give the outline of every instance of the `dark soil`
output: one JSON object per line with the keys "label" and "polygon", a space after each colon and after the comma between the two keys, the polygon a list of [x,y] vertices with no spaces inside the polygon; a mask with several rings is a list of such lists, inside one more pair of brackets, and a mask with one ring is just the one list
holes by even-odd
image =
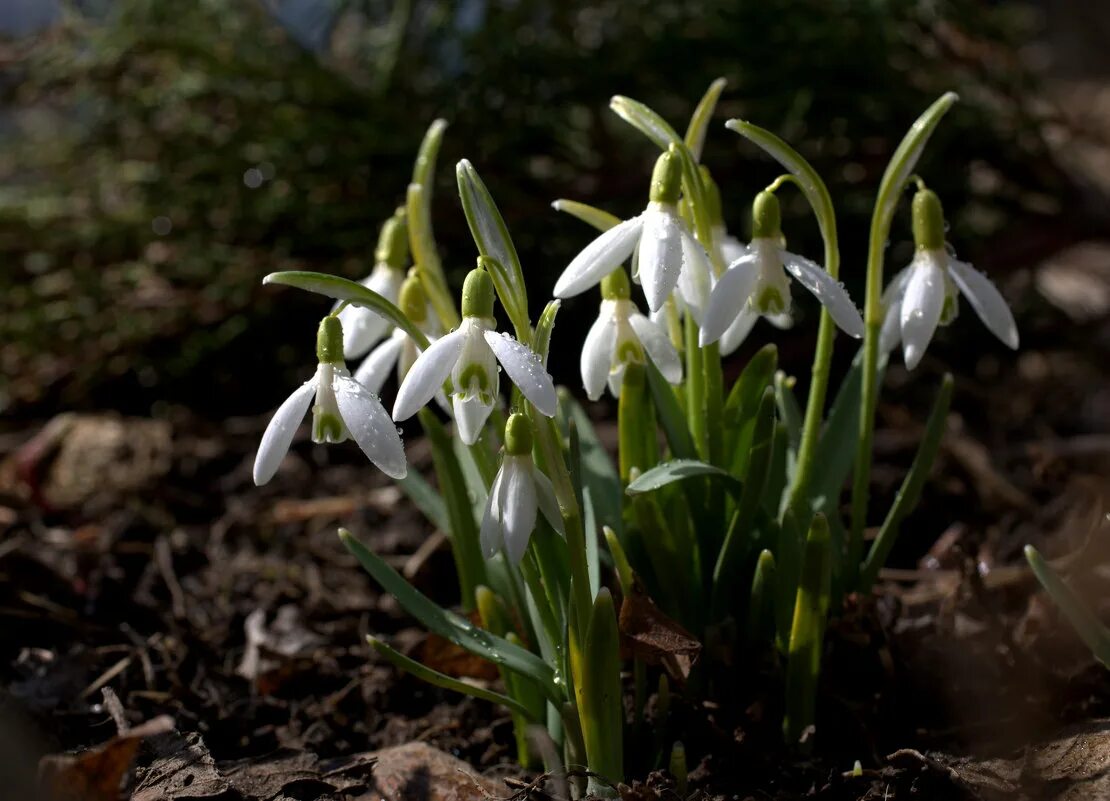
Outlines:
{"label": "dark soil", "polygon": [[[365,634],[383,633],[405,651],[446,663],[456,656],[426,639],[390,597],[382,595],[340,544],[334,531],[345,525],[444,604],[457,598],[448,548],[393,486],[350,447],[322,449],[300,440],[273,483],[259,490],[250,481],[250,463],[265,419],[236,419],[213,425],[178,408],[159,421],[81,414],[13,426],[0,439],[0,751],[24,758],[5,760],[6,786],[33,775],[39,757],[110,741],[120,727],[171,715],[178,733],[152,739],[137,752],[139,774],[166,748],[192,749],[217,766],[274,764],[307,754],[315,765],[414,740],[426,741],[494,775],[517,775],[508,715],[400,676],[366,647]],[[911,458],[942,364],[958,374],[954,412],[935,473],[874,597],[849,599],[829,635],[813,757],[784,752],[778,739],[779,686],[759,655],[744,659],[727,705],[698,704],[676,692],[675,711],[663,731],[649,725],[633,734],[630,798],[676,798],[658,759],[676,736],[685,739],[691,789],[722,798],[993,798],[997,787],[972,779],[965,760],[1011,757],[1065,729],[1110,715],[1110,682],[1039,592],[1019,555],[1028,541],[1056,560],[1097,608],[1106,606],[1108,550],[1103,522],[1110,450],[1110,326],[1102,319],[1075,326],[1025,288],[1022,350],[1016,357],[993,346],[968,310],[912,377],[892,366],[879,414],[873,520],[881,519]],[[297,780],[275,797],[340,798],[333,785]],[[165,787],[161,797],[254,798],[236,788],[208,794]],[[413,463],[428,469],[421,443],[409,443]]]}

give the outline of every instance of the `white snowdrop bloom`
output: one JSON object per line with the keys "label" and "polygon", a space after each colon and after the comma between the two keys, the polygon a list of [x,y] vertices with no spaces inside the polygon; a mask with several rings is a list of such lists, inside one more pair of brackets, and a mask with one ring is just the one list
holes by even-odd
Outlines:
{"label": "white snowdrop bloom", "polygon": [[731,346],[738,344],[760,315],[781,323],[781,316],[790,312],[790,275],[813,294],[829,313],[836,324],[850,336],[862,338],[864,326],[858,310],[842,286],[818,265],[809,260],[785,250],[781,229],[781,218],[777,199],[772,192],[765,191],[758,194],[753,205],[753,238],[744,254],[732,262],[713,288],[701,328],[699,341],[702,346],[719,340],[733,326]]}
{"label": "white snowdrop bloom", "polygon": [[880,336],[880,347],[887,354],[901,342],[906,366],[911,370],[919,363],[938,326],[949,325],[958,314],[958,292],[964,296],[991,333],[1013,350],[1019,347],[1019,333],[1011,311],[999,291],[987,277],[969,264],[956,259],[945,244],[943,210],[938,198],[931,190],[920,189],[913,199],[913,225],[916,253],[910,265],[895,276],[885,291],[882,300],[885,314]]}
{"label": "white snowdrop bloom", "polygon": [[263,485],[273,477],[312,401],[312,439],[318,443],[338,443],[352,437],[364,453],[379,469],[394,478],[403,478],[408,471],[402,442],[396,427],[377,397],[351,377],[342,359],[342,328],[337,316],[328,316],[321,322],[317,340],[318,367],[313,377],[293,392],[277,411],[264,432],[254,464],[253,477],[256,485]]}
{"label": "white snowdrop bloom", "polygon": [[493,315],[494,289],[489,275],[481,268],[471,271],[464,284],[462,308],[463,320],[457,329],[442,336],[417,358],[400,386],[394,407],[394,420],[408,419],[430,400],[450,377],[453,414],[460,437],[467,444],[474,444],[497,399],[499,383],[498,361],[511,380],[542,414],[551,417],[556,413],[557,401],[553,381],[535,353],[525,345],[495,330]]}
{"label": "white snowdrop bloom", "polygon": [[607,385],[613,397],[619,398],[625,370],[629,363],[643,363],[646,355],[656,366],[667,381],[676,384],[682,380],[682,365],[680,357],[661,325],[641,314],[630,299],[630,283],[622,266],[605,278],[601,283],[602,299],[599,316],[590,329],[584,342],[580,363],[583,384],[590,400],[598,400]]}
{"label": "white snowdrop bloom", "polygon": [[[400,291],[405,278],[405,263],[408,257],[408,235],[404,209],[398,209],[394,215],[383,224],[375,254],[376,263],[369,276],[360,283],[396,305],[399,300]],[[380,340],[389,333],[391,323],[376,312],[362,306],[346,305],[337,313],[344,330],[344,356],[352,360],[365,354]]]}
{"label": "white snowdrop bloom", "polygon": [[695,287],[711,272],[707,255],[678,214],[677,207],[681,185],[681,166],[677,155],[668,151],[659,157],[653,175],[648,206],[644,212],[605,231],[575,257],[556,282],[553,295],[558,298],[572,297],[593,287],[635,253],[633,261],[633,278],[643,286],[649,309],[656,313],[680,283],[696,305]]}
{"label": "white snowdrop bloom", "polygon": [[[396,372],[398,384],[402,382],[421,352],[416,342],[402,329],[395,327],[390,336],[374,348],[354,373],[354,378],[371,392],[378,395],[391,373]],[[413,271],[405,280],[400,293],[399,308],[428,338],[430,344],[435,342],[442,332],[433,310],[428,303],[420,281]],[[441,390],[436,395],[436,400],[446,411],[450,411],[450,406]]]}
{"label": "white snowdrop bloom", "polygon": [[510,415],[505,428],[505,446],[502,464],[491,486],[480,527],[480,544],[486,558],[492,558],[500,548],[514,564],[519,562],[535,529],[539,511],[557,533],[565,536],[563,520],[551,481],[533,462],[531,424],[526,415],[517,413]]}

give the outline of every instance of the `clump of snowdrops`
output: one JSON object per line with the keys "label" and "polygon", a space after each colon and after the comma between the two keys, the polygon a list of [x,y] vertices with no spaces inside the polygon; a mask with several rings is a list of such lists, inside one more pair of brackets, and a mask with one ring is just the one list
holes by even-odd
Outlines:
{"label": "clump of snowdrops", "polygon": [[[625,682],[632,684],[632,726],[642,726],[647,686],[658,686],[662,715],[673,682],[707,698],[724,691],[761,654],[779,663],[784,679],[783,732],[788,744],[807,749],[818,730],[815,701],[826,622],[847,594],[868,592],[919,494],[937,450],[952,391],[952,377],[942,379],[916,458],[869,548],[864,549],[874,411],[887,357],[901,343],[907,367],[916,366],[937,328],[955,320],[961,292],[988,329],[1011,348],[1019,343],[1012,315],[991,282],[952,254],[939,199],[913,171],[927,140],[957,97],[943,95],[914,123],[886,170],[874,208],[862,315],[839,281],[840,256],[833,205],[823,181],[802,157],[777,136],[748,122],[730,119],[724,127],[773,157],[786,172],[754,197],[750,212],[752,239],[742,244],[727,229],[714,176],[700,158],[723,81],[716,81],[700,101],[683,136],[645,105],[618,95],[609,106],[657,151],[653,172],[644,174],[645,211],[627,221],[570,199],[553,206],[596,230],[556,282],[552,299],[533,322],[528,293],[543,292],[525,269],[491,193],[468,160],[457,163],[458,193],[478,254],[458,302],[445,278],[430,219],[431,178],[446,124],[435,121],[421,146],[404,204],[383,226],[372,273],[361,283],[321,273],[282,271],[264,280],[323,294],[336,303],[317,331],[317,370],[280,408],[263,437],[254,469],[257,484],[272,478],[310,406],[314,442],[354,441],[448,537],[459,577],[461,614],[437,606],[347,531],[339,535],[370,575],[428,630],[499,667],[503,688],[446,676],[371,637],[372,648],[399,667],[436,685],[504,705],[513,717],[521,763],[580,769],[590,780],[575,792],[611,795],[624,776]],[[816,346],[804,404],[778,366],[774,343],[756,352],[729,388],[723,382],[722,361],[749,337],[773,334],[757,320],[791,326],[795,282],[821,303]],[[557,390],[545,366],[553,335],[581,350],[582,388],[592,401],[607,391],[617,398],[619,446],[614,462],[572,391]],[[806,198],[820,228],[825,252],[806,256],[790,251],[778,195],[798,191]],[[883,288],[884,250],[900,200],[911,187],[915,259]],[[397,423],[415,415],[432,447],[436,485],[408,469]],[[554,331],[561,299],[599,303],[599,316],[588,332]],[[830,362],[836,336],[863,344],[829,402]],[[686,753],[661,743],[657,759],[680,771]],[[393,374],[399,385],[390,411],[378,396]],[[851,514],[842,519],[839,499],[851,475]],[[363,359],[352,376],[346,360]],[[498,305],[509,328],[499,331]]]}

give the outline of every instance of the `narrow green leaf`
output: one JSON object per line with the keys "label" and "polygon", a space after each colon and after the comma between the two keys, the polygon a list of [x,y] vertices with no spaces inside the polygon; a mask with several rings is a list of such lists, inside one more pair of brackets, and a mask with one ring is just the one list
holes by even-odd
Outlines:
{"label": "narrow green leaf", "polygon": [[432,524],[450,537],[451,529],[445,501],[417,470],[410,468],[405,477],[395,481],[417,508]]}
{"label": "narrow green leaf", "polygon": [[827,524],[823,515],[818,514],[813,520],[806,540],[800,581],[798,586],[787,658],[786,693],[786,711],[783,723],[784,738],[789,746],[797,746],[808,752],[812,747],[813,738],[807,730],[814,724],[817,686],[829,605],[831,553]]}
{"label": "narrow green leaf", "polygon": [[422,285],[443,325],[447,330],[456,327],[460,319],[448,286],[436,248],[431,216],[431,201],[435,166],[447,123],[441,119],[436,119],[429,127],[421,144],[414,166],[412,180],[407,190],[406,203],[411,251]]}
{"label": "narrow green leaf", "polygon": [[759,555],[753,577],[749,597],[746,637],[749,646],[759,646],[765,644],[767,637],[767,631],[773,620],[775,561],[770,550],[764,549]]}
{"label": "narrow green leaf", "polygon": [[556,316],[561,306],[561,301],[557,299],[548,302],[540,316],[536,325],[533,340],[533,349],[539,357],[542,365],[546,368],[549,353],[551,337]]}
{"label": "narrow green leaf", "polygon": [[1028,563],[1037,579],[1067,619],[1073,628],[1099,661],[1110,669],[1110,631],[1063,581],[1032,545],[1026,545],[1024,551]]}
{"label": "narrow green leaf", "polygon": [[697,452],[686,422],[686,416],[679,404],[672,385],[668,383],[654,364],[648,361],[645,366],[649,386],[658,416],[672,454],[679,459],[696,459]]}
{"label": "narrow green leaf", "polygon": [[793,391],[794,379],[781,371],[777,371],[774,377],[774,394],[779,413],[779,417],[785,424],[787,435],[787,455],[786,472],[788,485],[792,485],[797,476],[798,455],[802,440],[803,426],[802,414]]}
{"label": "narrow green leaf", "polygon": [[938,451],[943,435],[954,384],[952,374],[945,374],[929,417],[919,449],[871,548],[860,570],[859,591],[868,592],[873,585],[899,534],[902,521],[916,507]]}
{"label": "narrow green leaf", "polygon": [[727,471],[707,463],[691,459],[676,459],[656,466],[640,474],[626,489],[627,494],[634,495],[653,491],[674,482],[694,477],[706,477],[723,481],[732,492],[740,492],[741,483]]}
{"label": "narrow green leaf", "polygon": [[410,336],[422,350],[429,346],[428,339],[403,312],[387,299],[357,282],[336,276],[310,271],[284,271],[269,274],[263,278],[263,284],[275,284],[289,286],[323,295],[336,300],[344,301],[373,310],[387,319]]}
{"label": "narrow green leaf", "polygon": [[685,142],[695,159],[700,162],[704,146],[705,138],[709,123],[716,108],[719,98],[727,83],[726,78],[720,77],[713,81],[697,106],[688,126],[685,138]]}
{"label": "narrow green leaf", "polygon": [[621,590],[623,596],[628,597],[632,591],[633,581],[633,571],[623,548],[617,535],[612,528],[605,526],[603,530],[613,560]]}
{"label": "narrow green leaf", "polygon": [[556,682],[553,668],[537,655],[481,629],[462,616],[443,609],[413,587],[395,570],[344,529],[339,529],[340,539],[362,566],[383,589],[394,596],[404,609],[415,617],[430,631],[471,653],[514,671],[535,681],[543,690],[547,698],[556,703],[561,703],[563,696]]}
{"label": "narrow green leaf", "polygon": [[597,522],[602,525],[610,527],[619,533],[622,528],[621,482],[616,468],[609,454],[601,443],[595,429],[586,412],[569,393],[561,388],[559,392],[560,405],[569,420],[573,420],[578,432],[581,449],[580,468],[583,489],[589,488]]}
{"label": "narrow green leaf", "polygon": [[[585,641],[585,663],[579,690],[579,712],[584,743],[591,771],[600,774],[606,784],[614,785],[623,780],[623,744],[624,712],[620,673],[619,638],[616,614],[612,597],[607,588],[603,588],[597,595],[591,612],[588,632]],[[599,789],[593,785],[590,790],[596,793]]]}
{"label": "narrow green leaf", "polygon": [[499,298],[516,330],[518,339],[526,341],[530,332],[527,302],[527,293],[519,257],[503,219],[491,195],[475,169],[465,158],[458,163],[456,171],[459,194],[472,235],[481,255],[494,261],[498,267],[491,273]]}
{"label": "narrow green leaf", "polygon": [[666,151],[671,143],[678,143],[682,141],[673,128],[655,112],[647,106],[640,102],[624,96],[617,95],[610,99],[610,109],[627,122],[645,135],[661,149]]}
{"label": "narrow green leaf", "polygon": [[600,231],[605,231],[621,222],[620,218],[610,213],[587,204],[576,201],[564,199],[558,199],[552,203],[553,208],[558,211],[564,212],[594,227]]}
{"label": "narrow green leaf", "polygon": [[440,118],[433,121],[427,130],[420,146],[414,165],[412,183],[426,185],[432,182],[436,162],[444,134],[448,124],[445,120]]}
{"label": "narrow green leaf", "polygon": [[374,636],[367,636],[367,641],[372,648],[399,669],[409,673],[429,684],[503,706],[516,714],[524,717],[533,722],[537,720],[530,710],[513,698],[464,681],[448,676],[402,654]]}
{"label": "narrow green leaf", "polygon": [[730,473],[742,479],[746,476],[748,460],[757,411],[765,389],[770,386],[777,366],[777,346],[769,344],[759,350],[746,365],[730,391],[722,412],[725,445],[724,452],[732,455]]}

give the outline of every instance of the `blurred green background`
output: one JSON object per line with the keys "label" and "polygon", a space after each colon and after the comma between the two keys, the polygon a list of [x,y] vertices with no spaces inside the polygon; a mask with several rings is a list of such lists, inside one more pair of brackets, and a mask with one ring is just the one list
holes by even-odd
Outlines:
{"label": "blurred green background", "polygon": [[[297,292],[259,286],[264,273],[306,267],[359,278],[368,271],[379,224],[403,197],[417,144],[432,118],[449,120],[436,189],[435,224],[445,262],[457,280],[476,255],[454,192],[453,163],[464,156],[475,164],[501,206],[523,259],[538,310],[559,271],[591,235],[584,225],[549,209],[551,199],[570,196],[625,215],[643,206],[653,155],[650,145],[607,110],[609,96],[623,93],[648,103],[680,128],[713,77],[729,79],[704,156],[722,187],[730,228],[743,235],[748,201],[777,173],[772,164],[718,123],[741,116],[779,133],[815,163],[837,202],[846,282],[858,292],[873,194],[890,153],[912,121],[940,92],[954,88],[964,100],[943,124],[919,170],[946,201],[961,251],[999,278],[1105,226],[1104,195],[1061,159],[1070,135],[1042,82],[1069,51],[1068,69],[1090,69],[1057,39],[1050,5],[939,0],[932,2],[797,0],[670,2],[666,0],[390,2],[371,0],[101,0],[76,3],[10,0],[3,11],[0,192],[0,412],[17,420],[62,408],[114,408],[143,415],[179,403],[210,417],[270,410],[311,367],[315,320],[328,304]],[[552,358],[558,377],[577,386],[577,325],[597,313],[593,297],[567,304],[559,321],[565,346]],[[786,231],[794,248],[819,256],[816,228],[799,198],[788,192]],[[896,223],[889,269],[908,253],[906,215]]]}

